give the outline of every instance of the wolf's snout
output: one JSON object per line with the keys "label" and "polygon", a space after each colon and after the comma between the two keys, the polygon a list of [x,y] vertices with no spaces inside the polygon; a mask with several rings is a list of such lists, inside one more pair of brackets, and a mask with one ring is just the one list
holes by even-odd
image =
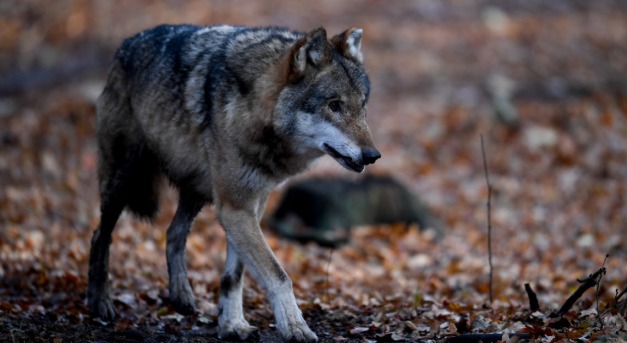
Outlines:
{"label": "wolf's snout", "polygon": [[367,148],[362,151],[362,161],[364,165],[372,164],[378,159],[381,157],[381,153],[375,148]]}

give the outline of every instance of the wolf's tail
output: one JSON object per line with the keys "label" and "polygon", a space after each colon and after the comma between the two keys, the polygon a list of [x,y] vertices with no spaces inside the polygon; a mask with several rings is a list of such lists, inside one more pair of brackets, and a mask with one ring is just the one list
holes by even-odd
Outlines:
{"label": "wolf's tail", "polygon": [[102,211],[107,206],[125,207],[138,216],[147,219],[153,219],[158,211],[160,187],[162,175],[158,158],[148,147],[142,131],[132,112],[130,102],[126,94],[126,79],[125,74],[118,63],[114,63],[110,72],[107,85],[97,104],[97,131],[99,162],[99,174]]}
{"label": "wolf's tail", "polygon": [[137,146],[132,149],[136,149],[134,159],[130,166],[125,187],[127,196],[127,208],[136,215],[142,218],[151,220],[155,218],[159,208],[160,187],[162,177],[156,157],[144,146]]}

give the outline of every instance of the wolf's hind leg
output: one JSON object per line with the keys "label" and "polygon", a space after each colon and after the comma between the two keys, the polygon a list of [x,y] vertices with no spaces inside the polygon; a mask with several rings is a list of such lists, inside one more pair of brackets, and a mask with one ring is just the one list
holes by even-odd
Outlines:
{"label": "wolf's hind leg", "polygon": [[169,295],[172,305],[176,311],[182,314],[189,315],[195,313],[195,303],[191,287],[187,278],[187,271],[185,257],[185,250],[187,238],[190,231],[192,222],[205,204],[205,200],[188,192],[181,191],[177,210],[174,218],[167,232],[167,242],[166,253],[169,277]]}
{"label": "wolf's hind leg", "polygon": [[253,336],[257,335],[258,328],[250,325],[245,319],[243,313],[243,294],[242,294],[244,266],[237,256],[237,253],[233,245],[227,241],[227,254],[225,271],[221,281],[220,290],[218,328],[219,328],[219,338],[225,340],[247,340]]}
{"label": "wolf's hind leg", "polygon": [[91,242],[91,246],[89,264],[88,287],[88,306],[92,316],[101,318],[102,320],[109,321],[115,317],[115,310],[112,302],[109,296],[108,276],[109,262],[109,250],[111,242],[111,234],[120,215],[126,204],[124,201],[124,196],[121,183],[114,178],[110,178],[103,186],[101,193],[101,220],[99,226],[94,232]]}

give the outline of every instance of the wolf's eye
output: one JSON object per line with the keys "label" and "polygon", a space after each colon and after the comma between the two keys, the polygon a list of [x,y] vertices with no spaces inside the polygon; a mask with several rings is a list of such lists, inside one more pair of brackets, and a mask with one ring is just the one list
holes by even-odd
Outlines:
{"label": "wolf's eye", "polygon": [[336,113],[341,112],[341,101],[337,100],[333,100],[329,102],[328,106],[331,111]]}

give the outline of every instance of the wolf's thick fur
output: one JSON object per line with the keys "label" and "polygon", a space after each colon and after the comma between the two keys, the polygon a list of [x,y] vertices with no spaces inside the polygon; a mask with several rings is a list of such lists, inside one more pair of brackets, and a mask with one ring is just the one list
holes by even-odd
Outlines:
{"label": "wolf's thick fur", "polygon": [[126,208],[140,216],[152,218],[157,212],[160,180],[164,174],[180,191],[178,210],[167,232],[167,253],[170,299],[177,312],[188,314],[195,312],[194,298],[187,278],[184,252],[187,236],[194,218],[205,204],[213,202],[227,237],[226,269],[221,282],[219,319],[219,337],[246,339],[257,330],[244,319],[242,305],[242,273],[246,267],[267,293],[275,314],[278,330],[285,341],[312,342],[318,339],[304,321],[293,294],[291,281],[274,256],[264,239],[258,224],[270,191],[286,178],[303,170],[316,158],[327,153],[348,169],[359,172],[380,157],[365,121],[370,84],[362,64],[361,29],[350,29],[328,40],[324,28],[319,28],[305,34],[277,28],[171,26],[162,25],[125,40],[116,54],[105,89],[97,103],[97,130],[101,203],[101,223],[93,235],[90,258],[88,301],[91,314],[107,321],[116,315],[108,291],[108,258],[111,233],[120,214]]}

